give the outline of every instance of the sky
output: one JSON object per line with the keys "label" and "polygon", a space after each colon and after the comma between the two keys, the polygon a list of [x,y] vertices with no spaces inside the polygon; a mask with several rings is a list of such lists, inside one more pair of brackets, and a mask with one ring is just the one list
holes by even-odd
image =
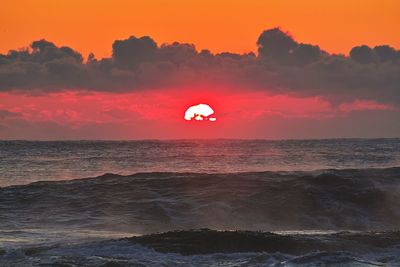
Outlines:
{"label": "sky", "polygon": [[[400,137],[400,27],[400,2],[386,0],[338,1],[264,1],[258,0],[236,1],[183,1],[179,0],[131,1],[44,1],[3,1],[0,10],[0,139],[64,140],[69,139],[168,139],[195,138],[261,138],[272,139]],[[182,118],[187,107],[201,103],[208,104],[215,110],[216,122],[188,122]]]}
{"label": "sky", "polygon": [[256,51],[255,41],[262,31],[269,28],[280,27],[291,32],[294,37],[303,42],[317,44],[329,52],[347,54],[353,46],[361,44],[373,45],[388,44],[400,48],[399,28],[400,20],[398,13],[400,2],[395,0],[304,0],[300,1],[296,0],[246,0],[194,0],[190,1],[178,0],[117,0],[113,1],[95,0],[62,0],[58,1],[46,0],[37,1],[31,0],[3,0],[0,9],[0,30],[1,34],[0,53],[5,53],[9,50],[24,47],[34,40],[44,38],[56,43],[69,46],[86,55],[91,52],[100,57],[111,56],[111,43],[117,39],[121,39],[134,35],[138,36],[149,35],[160,43],[179,41],[185,43],[194,43],[198,49],[208,49],[215,53],[226,51],[241,53]]}

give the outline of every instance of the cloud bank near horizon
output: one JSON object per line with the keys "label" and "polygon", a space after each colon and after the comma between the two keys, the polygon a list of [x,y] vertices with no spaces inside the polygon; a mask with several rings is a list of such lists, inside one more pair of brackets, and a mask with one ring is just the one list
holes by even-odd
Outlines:
{"label": "cloud bank near horizon", "polygon": [[257,41],[258,53],[238,54],[226,52],[214,54],[207,50],[197,51],[193,44],[174,43],[158,45],[150,36],[138,37],[132,36],[127,39],[114,41],[112,48],[112,57],[98,59],[91,53],[85,61],[81,54],[70,47],[60,46],[45,40],[33,41],[29,48],[9,51],[6,55],[0,55],[0,91],[6,92],[19,91],[26,93],[40,93],[57,92],[65,90],[85,90],[116,93],[159,88],[183,87],[201,84],[230,86],[234,88],[248,88],[265,91],[271,94],[287,94],[297,96],[320,96],[335,102],[353,101],[359,99],[371,100],[396,106],[400,106],[400,51],[387,45],[376,46],[372,48],[365,45],[357,46],[351,49],[349,56],[330,54],[315,45],[298,42],[288,33],[276,27],[262,32]]}

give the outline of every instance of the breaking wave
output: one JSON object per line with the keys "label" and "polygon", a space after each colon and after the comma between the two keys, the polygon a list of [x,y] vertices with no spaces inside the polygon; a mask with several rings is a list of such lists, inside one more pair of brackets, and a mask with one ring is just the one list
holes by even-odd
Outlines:
{"label": "breaking wave", "polygon": [[73,245],[46,246],[11,250],[0,252],[0,265],[5,266],[166,266],[327,266],[398,266],[400,258],[400,232],[342,232],[327,234],[280,234],[265,232],[235,231],[214,231],[206,229],[196,230],[177,231],[116,240],[110,240]]}
{"label": "breaking wave", "polygon": [[[356,169],[283,172],[197,173],[156,172],[127,175],[106,174],[98,177],[64,181],[48,181],[0,188],[0,266],[42,266],[46,265],[79,266],[209,266],[215,265],[238,266],[268,265],[281,266],[306,266],[330,263],[345,266],[365,266],[396,265],[400,260],[400,235],[397,231],[400,218],[400,167],[380,169]],[[206,228],[217,230],[192,230]]]}
{"label": "breaking wave", "polygon": [[326,170],[310,172],[260,172],[211,174],[191,173],[139,173],[127,176],[108,174],[94,178],[52,182],[37,182],[25,185],[0,188],[0,229],[57,227],[127,231],[143,234],[180,229],[207,228],[223,230],[230,229],[273,231],[284,230],[343,230],[378,230],[397,229],[400,218],[400,168],[387,168],[385,169],[364,169]]}

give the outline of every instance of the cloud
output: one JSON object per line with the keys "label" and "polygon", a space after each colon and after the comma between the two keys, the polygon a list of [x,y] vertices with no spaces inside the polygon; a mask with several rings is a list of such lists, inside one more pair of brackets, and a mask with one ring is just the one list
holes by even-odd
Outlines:
{"label": "cloud", "polygon": [[393,48],[387,45],[375,46],[372,50],[369,46],[363,45],[361,46],[357,46],[351,49],[350,54],[351,59],[361,64],[382,63],[390,61],[396,63],[400,58],[400,53]]}
{"label": "cloud", "polygon": [[297,66],[303,66],[312,63],[321,59],[325,55],[327,55],[327,53],[323,51],[317,46],[301,43],[296,42],[289,34],[282,31],[278,28],[268,30],[264,31],[260,36],[257,42],[259,55],[260,58],[268,62],[272,62],[280,64],[292,65]]}
{"label": "cloud", "polygon": [[21,117],[21,114],[16,112],[8,111],[9,110],[0,109],[0,120],[4,120],[10,118],[17,118]]}
{"label": "cloud", "polygon": [[143,62],[156,60],[157,45],[150,37],[146,36],[139,38],[132,36],[125,40],[117,40],[112,44],[113,52],[113,57],[114,63],[117,68],[126,69],[130,69],[134,68],[138,66]]}
{"label": "cloud", "polygon": [[27,49],[10,51],[5,55],[0,55],[0,91],[21,91],[27,93],[42,93],[66,90],[87,90],[113,92],[125,92],[158,88],[166,88],[204,84],[220,85],[243,88],[249,88],[266,91],[270,94],[286,94],[298,96],[320,96],[335,102],[348,102],[360,99],[376,101],[388,104],[400,105],[400,52],[386,44],[372,48],[364,45],[354,47],[347,56],[330,54],[315,45],[298,42],[288,33],[277,28],[264,31],[257,40],[258,56],[252,53],[244,54],[226,53],[214,54],[207,50],[197,51],[194,45],[177,43],[158,45],[150,36],[138,37],[132,36],[127,39],[115,41],[112,46],[112,57],[98,59],[91,53],[85,62],[82,55],[70,47],[60,46],[45,40],[34,41]]}

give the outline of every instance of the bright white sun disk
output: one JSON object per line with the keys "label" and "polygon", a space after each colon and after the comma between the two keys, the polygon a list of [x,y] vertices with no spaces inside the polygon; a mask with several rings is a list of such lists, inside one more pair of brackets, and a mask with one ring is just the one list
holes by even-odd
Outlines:
{"label": "bright white sun disk", "polygon": [[184,116],[184,119],[189,121],[192,120],[201,121],[205,120],[214,122],[217,119],[214,117],[210,117],[210,115],[214,114],[214,111],[209,105],[205,104],[197,104],[199,105],[192,106],[187,109]]}

